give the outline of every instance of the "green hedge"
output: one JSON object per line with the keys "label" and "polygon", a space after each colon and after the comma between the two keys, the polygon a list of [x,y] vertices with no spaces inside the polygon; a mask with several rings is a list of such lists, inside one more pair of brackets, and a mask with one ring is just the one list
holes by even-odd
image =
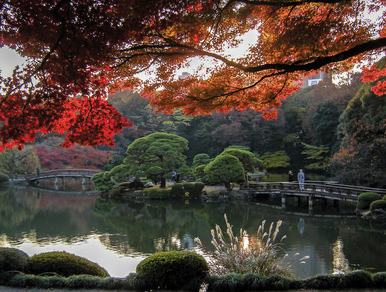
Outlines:
{"label": "green hedge", "polygon": [[[208,288],[207,291],[235,291],[240,292],[244,291],[285,290],[297,290],[308,291],[310,290],[347,291],[347,289],[367,289],[373,289],[386,290],[386,272],[381,272],[374,274],[359,270],[351,272],[347,275],[320,275],[302,280],[291,279],[276,275],[268,277],[264,277],[257,274],[231,274],[220,276],[213,276],[207,277]],[[38,276],[20,273],[0,273],[0,285],[22,288],[53,289],[100,289],[113,290],[146,291],[158,289],[151,286],[144,276],[139,274],[131,274],[124,279],[118,278],[103,278],[86,275],[81,275],[71,276],[66,278],[58,276]]]}
{"label": "green hedge", "polygon": [[386,201],[386,195],[384,195],[382,199]]}
{"label": "green hedge", "polygon": [[185,193],[184,188],[182,183],[176,183],[172,185],[171,190],[171,197],[174,198],[183,198]]}
{"label": "green hedge", "polygon": [[185,193],[188,193],[189,198],[199,198],[205,185],[203,182],[196,182],[194,183],[184,183],[183,185]]}
{"label": "green hedge", "polygon": [[381,199],[379,200],[373,201],[370,205],[370,211],[373,211],[377,209],[381,209],[386,210],[386,201]]}
{"label": "green hedge", "polygon": [[9,180],[9,176],[5,174],[0,173],[0,183],[7,182]]}
{"label": "green hedge", "polygon": [[15,270],[18,271],[25,272],[27,268],[29,256],[27,254],[20,250],[13,248],[0,247],[0,273],[2,272]]}
{"label": "green hedge", "polygon": [[146,283],[153,289],[179,289],[193,291],[198,291],[203,281],[209,274],[209,268],[207,263],[203,257],[193,252],[175,251],[171,251],[167,252],[161,252],[153,254],[138,264],[136,272],[143,277]]}
{"label": "green hedge", "polygon": [[177,183],[172,185],[171,196],[174,198],[199,198],[205,185],[204,183],[200,182],[196,182],[192,183],[186,183],[180,184],[182,183]]}
{"label": "green hedge", "polygon": [[49,252],[35,255],[29,258],[28,263],[29,268],[29,272],[36,275],[47,273],[54,273],[63,276],[67,277],[73,275],[79,275],[84,274],[96,276],[101,277],[109,277],[107,271],[98,265],[84,258],[71,254],[64,252]]}
{"label": "green hedge", "polygon": [[382,289],[386,288],[386,272],[381,272],[373,275],[368,272],[362,270],[358,270],[345,275],[320,275],[302,280],[292,279],[277,275],[267,277],[263,277],[257,274],[246,274],[242,275],[238,274],[230,274],[222,276],[210,276],[208,279],[208,291],[247,291],[280,290],[296,290],[301,289],[305,291],[312,290],[327,289],[330,291],[355,288],[373,288]]}
{"label": "green hedge", "polygon": [[371,203],[376,200],[380,200],[381,198],[382,197],[378,194],[373,192],[364,192],[366,193],[361,193],[358,197],[357,209],[362,210],[370,209],[369,208]]}
{"label": "green hedge", "polygon": [[149,199],[167,199],[171,197],[171,191],[168,189],[152,188],[148,190],[147,195]]}

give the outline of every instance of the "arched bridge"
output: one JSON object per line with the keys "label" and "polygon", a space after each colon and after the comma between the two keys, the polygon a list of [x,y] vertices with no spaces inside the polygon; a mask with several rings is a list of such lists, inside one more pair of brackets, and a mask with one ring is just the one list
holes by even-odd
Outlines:
{"label": "arched bridge", "polygon": [[240,187],[240,190],[246,191],[253,197],[258,197],[261,195],[279,195],[282,199],[282,205],[285,205],[286,201],[286,197],[292,196],[297,197],[308,197],[308,204],[310,208],[312,208],[314,199],[317,198],[337,200],[356,202],[360,193],[367,192],[374,192],[379,194],[382,196],[386,195],[386,189],[373,188],[339,184],[333,182],[313,181],[304,182],[304,190],[300,190],[298,182],[265,182],[249,183]]}
{"label": "arched bridge", "polygon": [[30,183],[32,184],[37,182],[40,180],[45,179],[49,179],[54,178],[56,183],[58,178],[62,179],[62,182],[66,177],[75,178],[82,178],[83,180],[87,179],[91,179],[91,177],[97,173],[102,172],[102,170],[92,169],[58,169],[60,170],[56,170],[42,171],[37,174],[32,174],[26,175],[26,180]]}

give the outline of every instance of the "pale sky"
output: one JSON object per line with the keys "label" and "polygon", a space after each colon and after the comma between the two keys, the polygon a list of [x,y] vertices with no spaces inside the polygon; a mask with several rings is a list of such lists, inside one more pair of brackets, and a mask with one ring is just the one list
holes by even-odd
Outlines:
{"label": "pale sky", "polygon": [[0,66],[1,74],[2,76],[7,77],[11,75],[15,66],[18,65],[22,65],[24,59],[14,51],[8,48],[1,48],[0,51]]}

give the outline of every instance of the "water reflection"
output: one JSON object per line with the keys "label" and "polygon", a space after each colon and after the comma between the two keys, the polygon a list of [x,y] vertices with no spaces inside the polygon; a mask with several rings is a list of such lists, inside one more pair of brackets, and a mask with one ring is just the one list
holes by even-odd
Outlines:
{"label": "water reflection", "polygon": [[368,268],[378,271],[386,271],[386,261],[382,259],[386,245],[386,233],[364,230],[355,217],[342,217],[335,215],[331,217],[322,217],[323,214],[309,214],[307,209],[300,208],[287,210],[263,206],[254,202],[218,202],[204,203],[200,201],[160,201],[137,201],[115,202],[84,194],[55,193],[27,188],[17,189],[10,188],[0,190],[0,246],[12,246],[22,249],[30,255],[53,250],[64,250],[87,258],[98,263],[107,269],[112,276],[123,277],[136,270],[134,266],[148,254],[160,251],[179,249],[191,249],[195,247],[194,238],[199,237],[206,248],[211,249],[211,231],[217,223],[225,231],[224,212],[232,225],[235,233],[241,228],[251,235],[256,234],[258,226],[265,219],[268,225],[281,219],[283,223],[278,237],[287,236],[282,246],[291,259],[297,252],[302,256],[310,256],[306,263],[298,268],[298,276],[304,277],[320,274],[332,273],[339,263],[346,263],[350,269]]}

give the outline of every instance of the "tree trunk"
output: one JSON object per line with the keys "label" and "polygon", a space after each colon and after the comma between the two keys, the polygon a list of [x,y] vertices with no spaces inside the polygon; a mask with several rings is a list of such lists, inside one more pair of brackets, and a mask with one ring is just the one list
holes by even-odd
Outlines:
{"label": "tree trunk", "polygon": [[224,182],[224,184],[228,193],[232,192],[231,191],[231,186],[230,182]]}
{"label": "tree trunk", "polygon": [[167,187],[166,186],[166,178],[163,176],[161,179],[160,187],[163,188]]}

